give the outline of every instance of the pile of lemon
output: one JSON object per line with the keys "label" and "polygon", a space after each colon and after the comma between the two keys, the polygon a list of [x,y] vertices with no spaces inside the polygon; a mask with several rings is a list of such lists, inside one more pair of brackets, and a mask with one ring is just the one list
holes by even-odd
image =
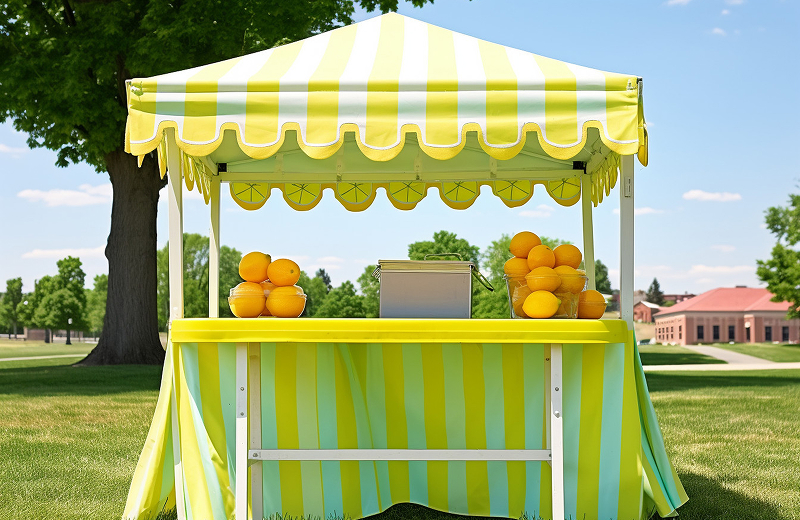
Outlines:
{"label": "pile of lemon", "polygon": [[297,263],[289,259],[283,258],[272,261],[270,255],[255,251],[245,255],[239,263],[239,274],[245,281],[230,290],[229,305],[234,315],[241,318],[252,318],[262,316],[271,316],[287,318],[299,317],[303,312],[306,302],[306,296],[302,288],[296,285],[300,276],[300,269]]}
{"label": "pile of lemon", "polygon": [[507,276],[512,307],[516,316],[527,318],[575,317],[587,319],[597,319],[602,317],[606,304],[604,297],[596,290],[584,290],[587,278],[584,271],[578,270],[583,255],[576,246],[569,244],[562,244],[553,249],[542,243],[538,235],[528,230],[515,234],[510,243],[509,250],[514,256],[504,264],[504,271]]}

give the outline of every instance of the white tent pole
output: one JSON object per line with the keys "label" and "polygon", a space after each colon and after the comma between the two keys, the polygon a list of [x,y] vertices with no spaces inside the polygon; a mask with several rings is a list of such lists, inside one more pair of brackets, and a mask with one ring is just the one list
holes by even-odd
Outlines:
{"label": "white tent pole", "polygon": [[168,179],[169,249],[169,303],[170,307],[169,318],[170,322],[175,319],[183,318],[184,313],[183,296],[183,228],[182,181],[182,172],[180,166],[179,150],[176,143],[174,129],[166,129],[167,147]]}
{"label": "white tent pole", "polygon": [[582,207],[584,260],[586,274],[588,278],[588,288],[592,290],[596,288],[595,277],[595,258],[594,249],[593,226],[592,204],[591,193],[591,175],[583,174],[581,177],[581,203]]}
{"label": "white tent pole", "polygon": [[210,192],[210,222],[209,245],[209,317],[214,318],[219,317],[219,278],[220,256],[220,181],[219,175],[213,175],[211,179]]}
{"label": "white tent pole", "polygon": [[626,322],[632,331],[633,323],[634,247],[634,155],[622,156],[620,200],[620,318]]}

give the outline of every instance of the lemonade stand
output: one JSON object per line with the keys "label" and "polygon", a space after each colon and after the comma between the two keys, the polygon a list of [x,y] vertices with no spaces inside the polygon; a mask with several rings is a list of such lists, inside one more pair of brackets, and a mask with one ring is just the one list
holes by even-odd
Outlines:
{"label": "lemonade stand", "polygon": [[[158,154],[162,175],[169,171],[170,336],[156,413],[132,481],[124,518],[148,518],[175,506],[181,519],[261,518],[276,515],[362,518],[404,501],[459,514],[510,517],[637,519],[671,515],[688,499],[669,461],[649,397],[632,330],[634,154],[646,166],[647,144],[640,78],[576,66],[476,39],[392,13],[283,46],[215,64],[129,82],[126,148],[133,155]],[[620,183],[621,320],[319,319],[218,319],[221,184],[241,207],[253,211],[280,196],[295,210],[308,211],[330,192],[350,211],[362,211],[383,195],[399,210],[412,210],[425,197],[437,192],[443,203],[456,210],[469,207],[484,188],[512,208],[527,203],[536,189],[563,205],[582,204],[583,250],[590,287],[594,287],[592,209]],[[202,193],[211,210],[209,318],[184,319],[182,295],[182,183]]]}

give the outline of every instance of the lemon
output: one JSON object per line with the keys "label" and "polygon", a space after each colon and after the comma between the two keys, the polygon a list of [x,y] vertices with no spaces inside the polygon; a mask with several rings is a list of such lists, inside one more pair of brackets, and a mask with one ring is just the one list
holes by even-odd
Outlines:
{"label": "lemon", "polygon": [[555,265],[558,266],[566,265],[571,267],[577,269],[582,259],[582,253],[577,247],[571,244],[561,244],[554,249],[553,251],[555,258]]}
{"label": "lemon", "polygon": [[537,291],[542,290],[551,292],[557,289],[561,283],[561,279],[558,273],[552,268],[545,266],[541,266],[534,269],[525,277],[528,287],[533,291]]}
{"label": "lemon", "polygon": [[553,252],[547,245],[537,245],[531,249],[527,257],[527,261],[528,265],[531,270],[535,269],[536,267],[545,266],[552,268],[555,266],[555,257]]}
{"label": "lemon", "polygon": [[606,305],[605,299],[601,293],[595,290],[587,290],[580,293],[578,307],[578,318],[585,319],[600,319],[605,311]]}
{"label": "lemon", "polygon": [[559,299],[549,291],[539,290],[531,293],[526,299],[523,305],[523,309],[526,315],[532,318],[543,319],[552,317],[557,311],[561,303]]}
{"label": "lemon", "polygon": [[523,231],[514,235],[514,236],[511,240],[509,247],[510,252],[516,257],[521,258],[527,258],[531,249],[536,246],[541,245],[541,241],[537,234],[527,231]]}
{"label": "lemon", "polygon": [[559,265],[554,268],[554,270],[560,277],[561,283],[556,292],[569,292],[574,294],[578,294],[584,289],[586,281],[586,276],[572,267],[567,265]]}
{"label": "lemon", "polygon": [[267,271],[271,261],[271,256],[260,252],[254,251],[243,256],[239,264],[239,274],[244,281],[259,283],[267,279]]}
{"label": "lemon", "polygon": [[522,258],[513,257],[504,263],[504,273],[512,277],[523,277],[528,274],[529,270],[527,260]]}

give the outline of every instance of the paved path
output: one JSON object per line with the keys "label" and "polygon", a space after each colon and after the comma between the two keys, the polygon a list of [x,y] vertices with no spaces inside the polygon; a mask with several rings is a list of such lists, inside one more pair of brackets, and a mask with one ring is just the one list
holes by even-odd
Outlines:
{"label": "paved path", "polygon": [[69,358],[84,357],[88,354],[66,354],[64,355],[36,356],[24,357],[1,358],[0,362],[13,361],[18,361],[39,360],[43,359],[64,358]]}
{"label": "paved path", "polygon": [[798,369],[800,369],[800,362],[771,362],[765,363],[762,361],[758,363],[742,363],[720,364],[694,364],[672,365],[643,365],[644,372],[671,371],[729,371],[752,370]]}
{"label": "paved path", "polygon": [[722,360],[730,364],[766,364],[766,365],[775,363],[775,362],[749,355],[739,353],[718,347],[706,346],[686,345],[683,347],[696,352],[711,357]]}

